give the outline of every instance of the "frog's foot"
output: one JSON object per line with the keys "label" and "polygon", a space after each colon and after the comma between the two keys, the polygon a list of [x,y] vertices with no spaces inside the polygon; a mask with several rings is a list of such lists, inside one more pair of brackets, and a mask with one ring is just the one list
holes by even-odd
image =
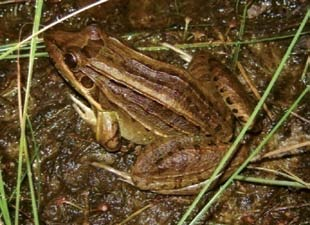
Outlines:
{"label": "frog's foot", "polygon": [[121,180],[134,186],[135,186],[130,175],[127,173],[116,169],[108,165],[101,162],[100,163],[98,162],[92,162],[91,165],[97,168],[101,168],[110,172],[120,177],[121,179],[119,180]]}
{"label": "frog's foot", "polygon": [[93,110],[87,106],[82,102],[72,95],[70,95],[71,98],[74,103],[73,106],[76,111],[83,120],[92,126],[95,127],[97,123],[97,119],[95,114]]}

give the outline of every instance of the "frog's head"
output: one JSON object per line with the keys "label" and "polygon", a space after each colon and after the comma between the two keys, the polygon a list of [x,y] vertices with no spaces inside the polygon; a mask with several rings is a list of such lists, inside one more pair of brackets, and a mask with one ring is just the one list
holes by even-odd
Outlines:
{"label": "frog's head", "polygon": [[59,30],[47,32],[44,36],[44,40],[46,47],[46,49],[55,66],[64,79],[78,92],[87,99],[89,103],[96,107],[97,109],[101,109],[101,107],[92,95],[93,95],[95,87],[94,81],[90,78],[89,74],[85,73],[89,60],[100,50],[100,46],[104,45],[105,34],[101,32],[99,28],[95,26],[89,26],[78,32],[68,32]]}

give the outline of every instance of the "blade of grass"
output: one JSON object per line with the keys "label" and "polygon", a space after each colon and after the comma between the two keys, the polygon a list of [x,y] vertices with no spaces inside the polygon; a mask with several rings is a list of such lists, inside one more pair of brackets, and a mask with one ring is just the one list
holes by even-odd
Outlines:
{"label": "blade of grass", "polygon": [[[247,40],[241,41],[225,42],[221,41],[209,42],[204,42],[185,44],[179,44],[173,45],[176,47],[181,49],[196,48],[203,48],[213,46],[213,47],[223,45],[231,45],[229,46],[240,45],[252,44],[271,41],[281,40],[290,38],[294,36],[293,34],[289,34],[287,35],[278,36],[274,37],[270,37],[259,39]],[[136,48],[142,51],[154,51],[169,50],[169,48],[162,46],[151,46],[147,47],[138,47]],[[0,53],[5,52],[16,45],[18,44],[16,43],[11,43],[13,44],[9,44],[1,46],[0,47]],[[28,41],[21,46],[21,50],[25,50],[29,49],[29,46],[26,46],[30,43]],[[39,52],[41,53],[37,53],[36,57],[45,57],[49,55],[45,52]],[[18,57],[15,55],[9,55],[1,59],[14,59]],[[42,45],[38,45],[38,48],[44,48],[43,42],[42,38],[38,38],[38,42],[43,44]],[[24,54],[20,55],[20,58],[27,57],[29,57],[29,54]],[[310,33],[310,32],[305,31],[307,32],[302,32],[301,35],[306,35]],[[123,35],[123,38],[127,38],[125,37],[129,35]]]}
{"label": "blade of grass", "polygon": [[296,175],[290,171],[284,168],[280,167],[284,172],[283,174],[283,172],[279,173],[283,176],[288,178],[305,186],[309,189],[310,189],[310,183],[306,182]]}
{"label": "blade of grass", "polygon": [[310,183],[308,183],[304,181],[300,178],[288,171],[280,167],[281,169],[282,170],[286,172],[280,172],[282,171],[267,168],[261,167],[252,167],[249,166],[246,168],[254,170],[263,171],[269,173],[271,173],[275,175],[284,177],[293,181],[299,183],[305,187],[306,188],[310,188]]}
{"label": "blade of grass", "polygon": [[123,225],[130,221],[131,220],[135,217],[139,215],[144,211],[153,206],[153,204],[151,203],[147,205],[133,213],[126,218],[126,219],[116,225]]}
{"label": "blade of grass", "polygon": [[[249,40],[241,41],[236,41],[228,42],[230,41],[222,42],[224,41],[206,42],[193,43],[185,44],[175,44],[174,46],[181,49],[195,48],[199,48],[212,47],[229,45],[232,46],[240,44],[241,45],[252,44],[265,42],[281,40],[290,38],[294,37],[294,34],[290,34],[286,35],[273,37],[270,37],[258,39]],[[168,50],[170,49],[162,46],[150,46],[148,47],[137,47],[138,50],[145,51],[153,51]],[[310,34],[310,31],[306,31],[301,33],[301,35],[305,35]]]}
{"label": "blade of grass", "polygon": [[[15,225],[19,225],[19,219],[20,197],[21,197],[20,192],[22,176],[23,155],[24,153],[26,163],[26,167],[28,180],[31,199],[32,211],[34,218],[34,224],[39,225],[39,220],[36,199],[35,191],[33,183],[31,167],[31,163],[29,159],[26,136],[26,124],[28,109],[28,105],[30,93],[34,62],[37,42],[37,36],[34,36],[31,40],[31,44],[29,61],[27,79],[27,84],[25,94],[23,110],[22,115],[22,121],[20,121],[21,131],[20,143],[19,150],[19,156],[17,176],[16,192],[15,217]],[[32,33],[38,32],[40,24],[41,16],[42,12],[43,0],[37,0],[35,5],[35,9],[34,23]],[[21,105],[21,102],[18,103]]]}
{"label": "blade of grass", "polygon": [[[178,223],[178,225],[183,225],[188,217],[197,205],[201,198],[206,193],[218,174],[219,174],[232,154],[235,152],[238,145],[242,139],[248,129],[254,120],[255,117],[258,113],[262,107],[265,101],[274,85],[286,63],[292,50],[296,43],[307,21],[310,14],[309,8],[295,35],[287,50],[282,59],[280,64],[274,74],[262,97],[256,106],[248,121],[246,123],[238,136],[224,156],[210,178],[210,182],[207,183],[202,189],[188,209],[182,217]],[[223,192],[224,188],[220,188],[220,189],[209,202],[200,212],[194,219],[190,224],[195,224],[208,209],[219,196]],[[246,164],[242,164],[242,166],[235,171],[239,172],[233,174],[236,175],[244,168]],[[231,177],[225,184],[226,184],[225,188],[229,186],[232,181]],[[247,163],[249,160],[244,161]]]}
{"label": "blade of grass", "polygon": [[250,177],[238,175],[234,178],[236,180],[248,182],[260,184],[269,185],[282,186],[298,188],[303,188],[308,189],[310,188],[304,185],[299,182],[295,182],[283,180],[273,180],[260,178],[254,177]]}
{"label": "blade of grass", "polygon": [[6,225],[12,225],[10,215],[8,207],[8,201],[6,197],[5,192],[4,181],[2,175],[2,169],[0,169],[0,196],[1,194],[0,203],[0,207],[2,215],[3,218]]}
{"label": "blade of grass", "polygon": [[[11,43],[9,44],[1,45],[0,48],[0,52],[4,52],[15,46],[18,43]],[[30,48],[29,44],[31,43],[28,42],[18,48],[21,50],[29,50]],[[38,44],[37,49],[44,48],[46,47],[43,44],[43,39],[41,38],[39,38],[37,43],[42,43],[42,45],[39,45]]]}
{"label": "blade of grass", "polygon": [[[14,55],[10,55],[5,58],[6,59],[16,59],[17,57],[22,58],[29,58],[29,54],[25,53],[27,54]],[[48,53],[46,52],[37,52],[34,57],[36,58],[43,57],[48,57]]]}
{"label": "blade of grass", "polygon": [[102,0],[83,8],[72,13],[55,22],[52,23],[40,30],[38,30],[39,25],[40,21],[42,8],[43,0],[37,0],[36,3],[36,11],[33,29],[32,35],[31,35],[22,41],[18,43],[0,56],[0,60],[4,58],[16,50],[30,40],[31,40],[31,45],[30,54],[29,65],[26,90],[24,107],[21,124],[20,152],[19,154],[17,182],[16,187],[16,196],[15,225],[18,225],[19,221],[18,214],[19,216],[20,200],[20,192],[22,172],[22,168],[23,154],[25,154],[26,159],[26,165],[28,178],[30,183],[29,186],[31,197],[32,206],[34,218],[34,223],[39,225],[34,189],[32,181],[31,165],[30,165],[27,148],[27,144],[25,132],[26,121],[29,95],[30,95],[30,90],[34,58],[36,49],[37,39],[37,35],[45,31],[51,27],[85,10],[107,1],[108,0]]}
{"label": "blade of grass", "polygon": [[[255,157],[252,161],[253,162],[258,161],[264,159],[272,159],[280,157],[283,157],[283,155],[287,155],[289,154],[296,153],[298,149],[306,146],[310,146],[310,141],[307,141],[303,142],[299,142],[298,144],[288,145],[275,150],[269,152],[263,155],[259,155]],[[295,116],[293,112],[291,114]],[[309,152],[310,150],[310,149],[308,149]],[[307,151],[307,149],[305,150]]]}
{"label": "blade of grass", "polygon": [[235,6],[235,11],[238,13],[239,6],[240,2],[241,1],[237,0]]}
{"label": "blade of grass", "polygon": [[[40,207],[40,203],[39,198],[40,200],[41,186],[41,173],[40,160],[40,156],[39,147],[36,141],[33,128],[30,119],[28,115],[27,118],[27,124],[30,131],[31,137],[32,142],[33,146],[34,153],[32,158],[31,159],[30,163],[31,165],[36,162],[37,162],[36,172],[35,173],[37,174],[36,179],[37,180],[36,185],[37,201],[37,205],[39,209]],[[34,168],[33,169],[34,171]]]}
{"label": "blade of grass", "polygon": [[[0,52],[5,52],[16,45],[18,43],[11,43],[9,44],[1,45],[0,48]],[[30,48],[29,44],[31,43],[28,42],[24,44],[25,45],[20,46],[19,50],[29,50]],[[38,44],[37,49],[41,48],[45,48],[46,47],[42,44],[43,45],[39,45]],[[39,38],[38,41],[38,43],[43,43],[43,39],[41,38]]]}
{"label": "blade of grass", "polygon": [[[310,56],[308,56],[305,67],[304,68],[301,78],[301,80],[305,83],[310,82],[308,81],[307,80],[306,74],[310,71],[307,70],[309,70],[310,60]],[[309,76],[308,79],[310,78]]]}
{"label": "blade of grass", "polygon": [[[240,27],[238,37],[238,41],[241,41],[243,37],[244,33],[246,20],[246,16],[248,8],[249,5],[252,4],[251,1],[250,3],[245,5],[243,11]],[[237,44],[236,44],[233,55],[233,59],[232,64],[235,68],[238,59],[241,46],[239,43]]]}

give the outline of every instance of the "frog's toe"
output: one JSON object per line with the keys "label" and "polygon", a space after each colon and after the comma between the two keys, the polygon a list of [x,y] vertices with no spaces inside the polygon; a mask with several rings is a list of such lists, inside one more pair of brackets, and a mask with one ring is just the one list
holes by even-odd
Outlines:
{"label": "frog's toe", "polygon": [[74,103],[73,106],[76,111],[83,120],[84,120],[89,124],[95,126],[97,122],[96,116],[92,109],[87,106],[75,97],[72,95],[70,95],[71,98]]}

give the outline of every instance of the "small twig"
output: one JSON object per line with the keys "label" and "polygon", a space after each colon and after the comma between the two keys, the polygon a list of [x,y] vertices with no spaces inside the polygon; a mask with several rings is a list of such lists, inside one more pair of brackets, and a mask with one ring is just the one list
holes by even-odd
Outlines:
{"label": "small twig", "polygon": [[301,120],[309,124],[310,124],[310,120],[307,119],[301,116],[296,113],[292,112],[291,114]]}
{"label": "small twig", "polygon": [[[234,46],[238,44],[243,45],[249,45],[257,43],[270,42],[270,41],[281,40],[291,38],[295,35],[293,34],[289,34],[287,35],[280,36],[274,37],[269,37],[258,39],[239,41],[217,41],[199,42],[191,43],[177,44],[173,45],[175,46],[182,49],[195,48],[218,47],[216,46]],[[138,50],[143,51],[154,51],[169,50],[168,48],[161,46],[152,46],[144,47],[140,46],[142,47],[137,47]],[[306,32],[301,32],[301,35],[306,35],[310,33],[310,31],[304,31]]]}
{"label": "small twig", "polygon": [[56,204],[57,206],[64,205],[64,204],[72,206],[72,207],[77,209],[81,211],[84,211],[83,207],[79,206],[78,204],[74,203],[73,202],[68,200],[64,197],[58,197],[60,198],[56,199]]}
{"label": "small twig", "polygon": [[269,210],[271,211],[282,211],[286,210],[299,208],[308,207],[310,206],[310,203],[306,203],[304,204],[292,206],[284,206],[272,209]]}
{"label": "small twig", "polygon": [[[18,109],[19,113],[20,127],[22,126],[23,113],[22,110],[23,110],[22,93],[21,75],[20,62],[20,46],[17,50],[17,65],[16,63],[17,69],[17,86],[18,96],[17,94],[18,100]],[[19,33],[19,42],[20,42],[22,35],[23,30],[25,26],[26,25],[23,25],[20,30]]]}
{"label": "small twig", "polygon": [[306,141],[301,143],[300,143],[284,147],[277,149],[273,151],[267,153],[263,155],[259,155],[254,158],[253,159],[251,162],[256,162],[266,158],[270,158],[271,159],[281,157],[284,155],[296,153],[297,149],[302,147],[309,146],[310,146],[310,141]]}
{"label": "small twig", "polygon": [[[257,99],[258,100],[262,99],[261,98],[261,96],[257,89],[253,83],[249,78],[244,68],[240,62],[238,60],[237,65],[237,66],[243,78],[246,82]],[[263,107],[264,111],[265,110],[268,117],[269,117],[272,121],[274,116],[268,108],[266,104],[264,102]]]}
{"label": "small twig", "polygon": [[142,208],[136,211],[126,218],[126,219],[116,225],[122,225],[133,219],[133,218],[137,216],[147,209],[153,206],[153,204],[151,203]]}
{"label": "small twig", "polygon": [[[282,176],[298,183],[304,186],[305,188],[310,189],[310,184],[304,181],[295,175],[291,175],[291,171],[289,175],[285,170],[285,173],[278,171],[279,170],[270,169],[262,167],[253,167],[249,166],[248,169],[252,169],[266,172],[271,173],[273,174]],[[282,167],[281,169],[283,170]]]}
{"label": "small twig", "polygon": [[306,75],[309,69],[310,61],[310,56],[308,55],[306,63],[302,74],[301,79],[302,80],[306,83],[307,83]]}
{"label": "small twig", "polygon": [[301,179],[301,178],[294,174],[290,171],[282,167],[280,167],[281,169],[282,170],[291,177],[291,179],[308,187],[309,189],[310,187],[310,183],[308,183]]}
{"label": "small twig", "polygon": [[191,22],[191,18],[189,17],[185,17],[185,25],[183,35],[183,41],[185,41],[188,35],[188,31],[189,23]]}
{"label": "small twig", "polygon": [[0,5],[10,4],[15,3],[16,4],[17,3],[30,2],[34,2],[34,0],[8,0],[0,2]]}

